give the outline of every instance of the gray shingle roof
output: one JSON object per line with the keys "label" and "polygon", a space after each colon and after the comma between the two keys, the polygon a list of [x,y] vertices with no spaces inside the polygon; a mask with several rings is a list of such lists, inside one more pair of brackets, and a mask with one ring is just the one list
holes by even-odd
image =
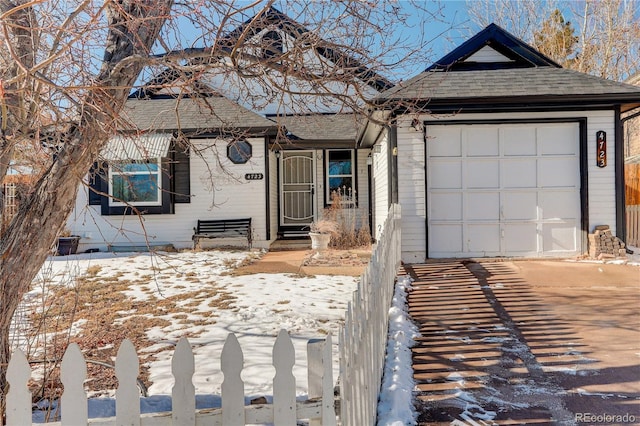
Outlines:
{"label": "gray shingle roof", "polygon": [[180,130],[184,131],[205,130],[214,130],[252,129],[258,131],[270,129],[275,130],[275,123],[255,113],[222,96],[213,96],[205,98],[155,99],[128,99],[121,115],[121,119],[125,122],[122,128],[146,131],[165,131]]}
{"label": "gray shingle roof", "polygon": [[336,141],[355,140],[358,128],[362,121],[357,115],[349,113],[347,114],[322,114],[300,115],[284,116],[272,117],[272,119],[280,125],[286,128],[287,134],[290,138],[317,141],[325,141],[332,140]]}
{"label": "gray shingle roof", "polygon": [[633,99],[640,101],[640,88],[608,80],[566,69],[550,67],[538,67],[536,68],[523,68],[445,72],[426,71],[382,93],[377,99],[383,100],[402,99],[421,100],[490,98],[503,99],[517,97],[558,97],[563,99],[590,96]]}

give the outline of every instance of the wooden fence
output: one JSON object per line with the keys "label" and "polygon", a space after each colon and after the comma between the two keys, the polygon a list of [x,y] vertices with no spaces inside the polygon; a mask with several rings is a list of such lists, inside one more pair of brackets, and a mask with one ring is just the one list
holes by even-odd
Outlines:
{"label": "wooden fence", "polygon": [[624,168],[625,176],[625,201],[627,205],[640,205],[640,163],[632,163],[628,164],[625,164]]}
{"label": "wooden fence", "polygon": [[640,205],[626,205],[626,234],[627,244],[636,247],[640,247]]}
{"label": "wooden fence", "polygon": [[345,322],[340,334],[340,417],[343,426],[375,425],[377,411],[377,405],[384,368],[389,315],[394,289],[395,280],[400,263],[400,206],[392,204],[380,240],[350,302],[348,306]]}
{"label": "wooden fence", "polygon": [[[151,426],[170,425],[186,426],[199,424],[216,425],[238,425],[268,423],[279,425],[296,425],[297,420],[310,419],[310,425],[336,425],[333,388],[331,339],[309,341],[308,349],[309,400],[297,401],[295,379],[292,372],[295,357],[293,344],[287,332],[283,329],[277,337],[273,350],[273,364],[276,370],[273,382],[273,404],[245,405],[244,385],[241,376],[243,365],[243,353],[235,334],[228,335],[221,354],[221,367],[224,377],[221,389],[222,408],[195,410],[195,389],[191,381],[195,368],[193,352],[187,338],[181,338],[172,357],[172,372],[175,382],[172,391],[172,412],[165,413],[140,414],[139,390],[136,381],[139,371],[138,357],[130,340],[124,340],[117,353],[115,370],[119,385],[116,391],[116,417],[88,420],[87,396],[84,387],[87,371],[85,361],[78,346],[74,343],[68,347],[62,361],[60,374],[64,389],[60,402],[61,410],[60,422],[47,425],[147,425]],[[27,383],[31,375],[31,370],[23,351],[17,350],[13,355],[8,367],[7,377],[10,387],[6,400],[7,404],[6,416],[7,426],[22,426],[32,423],[32,405]]]}

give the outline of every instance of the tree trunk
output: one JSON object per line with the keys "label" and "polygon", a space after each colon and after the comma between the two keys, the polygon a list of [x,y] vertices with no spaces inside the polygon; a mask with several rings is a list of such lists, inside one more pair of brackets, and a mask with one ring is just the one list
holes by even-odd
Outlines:
{"label": "tree trunk", "polygon": [[[65,143],[52,159],[52,163],[36,184],[33,192],[20,208],[0,242],[0,401],[4,402],[6,389],[6,370],[11,354],[10,327],[14,312],[49,254],[54,242],[74,207],[79,185],[113,130],[119,113],[143,66],[143,61],[134,59],[147,57],[171,9],[172,0],[121,0],[107,8],[107,18],[110,30],[105,41],[105,58],[94,87],[89,90],[77,123],[67,132],[60,131],[59,139]],[[0,424],[4,416],[4,408],[0,413]]]}

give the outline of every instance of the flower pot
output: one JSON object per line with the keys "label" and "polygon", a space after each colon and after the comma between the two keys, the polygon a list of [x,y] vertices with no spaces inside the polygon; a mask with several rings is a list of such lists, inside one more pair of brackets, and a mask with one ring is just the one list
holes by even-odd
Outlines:
{"label": "flower pot", "polygon": [[312,243],[311,247],[313,250],[322,251],[327,249],[331,238],[331,234],[327,234],[310,232],[309,235],[311,239],[311,243]]}
{"label": "flower pot", "polygon": [[58,237],[57,254],[65,256],[68,255],[77,253],[78,244],[81,237],[79,236],[71,236],[67,237]]}

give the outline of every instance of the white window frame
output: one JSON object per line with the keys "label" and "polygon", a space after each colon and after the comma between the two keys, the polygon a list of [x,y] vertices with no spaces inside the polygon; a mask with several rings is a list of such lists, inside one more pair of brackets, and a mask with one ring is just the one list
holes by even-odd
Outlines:
{"label": "white window frame", "polygon": [[[162,157],[155,157],[142,160],[135,160],[123,161],[116,163],[109,164],[109,205],[111,206],[118,207],[130,205],[131,206],[162,206]],[[138,175],[156,175],[157,188],[156,201],[133,201],[121,200],[114,197],[114,189],[113,182],[115,176],[135,176]],[[125,164],[137,163],[142,164],[146,163],[153,164],[157,164],[157,170],[121,171],[121,167],[118,166],[118,163]]]}
{"label": "white window frame", "polygon": [[[325,151],[325,196],[326,200],[325,204],[329,205],[333,203],[331,195],[330,180],[333,177],[350,177],[352,184],[352,193],[351,200],[343,200],[343,202],[355,204],[356,202],[355,195],[353,194],[356,190],[356,161],[355,150],[351,149],[329,149]],[[349,151],[351,156],[351,174],[338,174],[332,175],[330,172],[330,156],[331,152],[336,152],[339,151]]]}

